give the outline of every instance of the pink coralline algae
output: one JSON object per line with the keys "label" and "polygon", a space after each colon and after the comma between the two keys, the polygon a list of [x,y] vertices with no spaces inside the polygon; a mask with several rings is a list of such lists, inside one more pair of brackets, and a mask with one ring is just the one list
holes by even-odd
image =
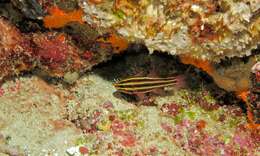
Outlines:
{"label": "pink coralline algae", "polygon": [[5,92],[3,88],[0,88],[0,97],[4,95]]}
{"label": "pink coralline algae", "polygon": [[125,130],[126,125],[125,125],[123,121],[118,120],[114,120],[112,123],[111,128],[112,132],[115,134],[119,133],[124,130]]}
{"label": "pink coralline algae", "polygon": [[161,126],[161,128],[167,132],[168,133],[172,133],[173,131],[173,127],[170,125],[166,123],[162,123]]}
{"label": "pink coralline algae", "polygon": [[120,138],[120,143],[125,147],[131,147],[135,146],[136,140],[134,133],[128,130],[127,129],[127,124],[122,121],[116,119],[116,120],[113,121],[111,127],[111,131],[112,129],[113,135],[114,135]]}
{"label": "pink coralline algae", "polygon": [[256,147],[260,145],[259,133],[250,131],[244,128],[238,127],[236,130],[235,134],[231,139],[231,141],[227,143],[221,138],[221,134],[210,135],[204,128],[198,127],[198,123],[202,121],[192,122],[188,120],[184,120],[173,128],[171,125],[165,123],[161,125],[162,129],[167,132],[167,134],[175,144],[179,146],[184,150],[192,153],[198,155],[206,156],[211,155],[215,155],[234,156],[243,153],[243,155],[254,155],[256,152]]}
{"label": "pink coralline algae", "polygon": [[87,60],[91,60],[93,57],[93,53],[92,52],[87,50],[87,51],[84,52],[82,56],[83,58]]}
{"label": "pink coralline algae", "polygon": [[260,146],[260,136],[259,131],[253,131],[253,132],[246,129],[242,126],[241,126],[237,128],[234,136],[232,142],[236,145],[240,147],[239,150],[239,152],[247,153],[249,155],[253,155],[255,151],[254,150],[258,147]]}
{"label": "pink coralline algae", "polygon": [[109,109],[113,109],[114,107],[112,102],[110,101],[105,101],[102,105],[102,107],[109,110]]}
{"label": "pink coralline algae", "polygon": [[216,110],[221,106],[217,104],[212,102],[213,103],[208,102],[204,97],[206,96],[204,95],[200,96],[202,97],[198,96],[197,97],[195,100],[200,106],[202,108],[207,111]]}
{"label": "pink coralline algae", "polygon": [[84,117],[80,119],[75,120],[74,122],[76,122],[76,125],[81,128],[84,133],[88,133],[92,134],[98,131],[97,125],[100,121],[101,115],[102,117],[102,112],[101,112],[98,110],[95,111],[88,116]]}
{"label": "pink coralline algae", "polygon": [[127,147],[131,147],[135,146],[136,138],[135,140],[135,135],[131,132],[122,132],[119,136],[121,137],[121,141],[120,142],[123,146]]}
{"label": "pink coralline algae", "polygon": [[166,114],[171,116],[175,116],[179,113],[180,109],[180,108],[177,104],[173,103],[169,103],[171,104],[163,104],[161,108],[161,111]]}

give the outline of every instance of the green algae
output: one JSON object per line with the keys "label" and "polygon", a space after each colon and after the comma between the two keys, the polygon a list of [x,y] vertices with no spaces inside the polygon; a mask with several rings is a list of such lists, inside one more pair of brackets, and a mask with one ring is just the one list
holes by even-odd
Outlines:
{"label": "green algae", "polygon": [[176,124],[180,123],[182,120],[187,119],[193,121],[197,119],[197,117],[198,119],[200,115],[202,110],[198,107],[194,107],[190,108],[183,108],[181,109],[179,114],[175,117],[173,118],[175,123]]}
{"label": "green algae", "polygon": [[126,17],[125,13],[121,10],[116,10],[116,12],[114,12],[114,16],[115,14],[118,18],[123,19]]}
{"label": "green algae", "polygon": [[87,138],[82,136],[83,137],[81,137],[77,139],[76,138],[75,145],[77,145],[77,146],[86,144],[88,142]]}
{"label": "green algae", "polygon": [[137,111],[133,109],[129,109],[125,110],[120,110],[116,112],[116,113],[121,120],[126,121],[131,121],[135,120],[135,119],[137,116]]}

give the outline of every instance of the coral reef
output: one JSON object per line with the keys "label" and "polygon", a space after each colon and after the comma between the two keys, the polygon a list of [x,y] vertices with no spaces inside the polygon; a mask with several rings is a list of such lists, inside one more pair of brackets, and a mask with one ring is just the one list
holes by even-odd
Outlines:
{"label": "coral reef", "polygon": [[[247,123],[246,115],[236,102],[238,99],[231,99],[231,95],[225,91],[226,96],[221,96],[217,98],[209,88],[220,94],[220,89],[211,80],[207,80],[204,75],[198,74],[203,72],[191,66],[181,64],[177,57],[155,54],[151,55],[147,53],[136,53],[130,52],[111,61],[100,65],[91,72],[85,74],[67,88],[66,85],[48,83],[35,75],[30,74],[16,78],[12,81],[5,81],[0,88],[0,129],[3,142],[0,137],[0,153],[10,154],[31,155],[66,155],[70,156],[85,155],[203,155],[257,155],[259,144],[259,131],[245,128]],[[145,76],[150,75],[165,77],[176,74],[184,74],[187,73],[191,87],[183,89],[174,90],[165,96],[154,96],[154,106],[145,106],[143,100],[137,107],[134,100],[128,101],[123,98],[114,97],[112,93],[116,91],[111,80],[124,78],[133,75]],[[83,51],[76,49],[70,38],[63,33],[33,33],[31,37],[34,49],[38,49],[34,54],[40,69],[44,71],[57,74],[56,69],[62,73],[70,69],[70,65],[75,64],[74,60],[78,60],[78,55],[83,56],[82,61],[91,62],[91,56],[95,58],[97,54],[92,51]],[[69,77],[65,76],[70,81],[74,76]],[[221,73],[218,67],[213,68]],[[73,61],[67,63],[68,59]],[[227,100],[226,95],[231,101]]]}
{"label": "coral reef", "polygon": [[252,0],[243,0],[239,1],[231,0],[222,0],[218,1],[208,0],[204,1],[188,0],[167,1],[161,0],[153,0],[149,1],[145,0],[136,1],[132,0],[124,0],[102,1],[98,3],[94,3],[85,0],[81,0],[80,5],[84,10],[85,14],[84,18],[87,23],[103,28],[115,30],[130,41],[137,42],[143,42],[151,52],[158,50],[174,55],[186,54],[195,58],[213,61],[215,62],[226,57],[232,57],[236,56],[240,57],[251,54],[251,50],[254,49],[259,41],[259,24],[260,20],[259,15],[259,10],[260,6],[258,1]]}
{"label": "coral reef", "polygon": [[[260,34],[259,2],[254,0],[222,0],[218,1],[208,0],[203,1],[189,0],[166,1],[162,0],[115,0],[111,1],[93,0],[88,1],[84,0],[57,1],[47,0],[14,0],[6,2],[0,2],[0,7],[8,7],[0,10],[0,82],[24,71],[37,71],[38,76],[59,78],[52,81],[61,79],[70,84],[69,88],[76,86],[80,89],[82,81],[76,82],[77,79],[99,63],[103,71],[111,73],[108,77],[101,72],[96,72],[105,79],[110,81],[108,86],[104,86],[109,82],[100,82],[102,87],[108,87],[109,96],[102,97],[106,102],[98,108],[97,104],[100,97],[97,92],[93,98],[91,92],[97,88],[93,87],[88,90],[88,85],[76,93],[71,93],[68,101],[64,101],[63,93],[47,90],[59,97],[66,108],[66,121],[72,124],[83,133],[92,137],[101,134],[102,137],[112,137],[118,144],[114,150],[111,142],[106,144],[112,154],[128,153],[125,148],[138,147],[130,154],[167,154],[166,150],[159,147],[144,147],[137,145],[141,142],[145,142],[148,136],[143,137],[135,134],[142,133],[138,120],[131,117],[134,113],[140,111],[133,104],[154,106],[150,109],[168,122],[160,122],[160,133],[163,128],[168,135],[162,134],[163,138],[167,138],[167,144],[173,140],[180,153],[196,154],[200,155],[226,153],[230,154],[243,152],[249,155],[254,153],[260,138],[253,138],[254,134],[245,129],[245,117],[238,121],[233,121],[231,128],[234,135],[226,140],[217,138],[220,134],[212,135],[206,130],[211,121],[199,117],[216,110],[228,113],[231,108],[222,107],[219,105],[239,104],[238,100],[232,97],[236,95],[246,103],[249,122],[257,132],[259,125],[259,64],[256,64],[259,56],[259,49],[254,53],[253,49],[259,44]],[[173,90],[156,91],[144,95],[140,94],[132,96],[120,95],[120,98],[111,97],[113,91],[111,81],[132,76],[146,76],[167,77],[178,74],[185,74],[188,78],[190,90],[185,94],[177,89]],[[98,153],[105,150],[97,146],[103,146],[102,142],[95,144],[91,141],[91,146],[86,142],[78,149],[82,153]],[[103,68],[101,63],[124,53],[128,56],[118,58],[124,62],[117,62],[113,67]],[[207,91],[204,92],[200,90],[193,94],[193,89],[200,85],[205,89],[205,84],[211,87],[211,93],[219,95],[219,103],[213,100]],[[0,97],[5,96],[20,89],[20,82],[13,87],[6,89],[0,88]],[[50,124],[57,130],[62,129],[66,124],[60,117],[59,120],[51,119]],[[123,107],[120,102],[132,107],[129,112],[119,112],[117,106]],[[226,122],[226,114],[218,117],[216,124]],[[192,105],[196,105],[203,110],[190,111],[193,109]],[[146,56],[146,52],[152,53],[154,50],[158,55]],[[241,111],[235,111],[234,116],[240,117]],[[163,104],[157,101],[157,95],[161,96]],[[98,109],[92,112],[93,107],[83,105],[87,103]],[[208,82],[200,77],[197,75],[202,75],[209,79]],[[191,106],[184,106],[178,99],[187,103]],[[8,151],[8,146],[1,146],[2,150]],[[182,94],[181,96],[173,97],[174,92]],[[207,73],[214,81],[211,81],[203,71]],[[161,138],[153,138],[159,143]],[[99,141],[103,141],[103,138],[95,138]],[[250,69],[255,64],[252,74]],[[101,78],[95,75],[95,80]],[[90,93],[85,95],[85,89]],[[140,46],[145,45],[149,50]],[[105,89],[98,89],[100,93]],[[41,85],[47,88],[48,84]],[[70,103],[70,98],[75,100]],[[161,54],[165,52],[171,55]],[[71,92],[71,89],[63,92]],[[169,97],[175,98],[169,101]],[[228,95],[232,95],[226,100]],[[207,144],[210,140],[212,144]],[[152,133],[148,135],[157,135]]]}
{"label": "coral reef", "polygon": [[[252,63],[252,61],[239,70],[246,74],[239,80],[235,80],[238,76],[228,77],[231,75],[241,73],[233,70],[241,66],[218,71],[214,66],[214,62],[227,57],[250,55],[250,51],[259,41],[259,6],[254,0],[247,3],[243,1],[221,1],[217,2],[207,1],[203,2],[195,1],[185,1],[167,2],[161,1],[157,2],[153,1],[111,1],[107,2],[101,1],[68,1],[64,2],[60,1],[41,1],[12,1],[12,4],[20,10],[24,17],[32,19],[43,19],[44,28],[55,29],[59,28],[64,30],[65,39],[70,40],[66,44],[74,45],[74,63],[76,55],[79,66],[74,68],[69,66],[66,71],[51,74],[49,75],[63,77],[66,72],[83,71],[90,69],[88,63],[92,64],[96,64],[110,59],[112,55],[121,53],[128,48],[130,42],[144,43],[151,52],[154,50],[166,51],[173,55],[179,55],[183,63],[195,65],[196,67],[201,68],[214,78],[216,83],[221,87],[229,91],[241,92],[249,89],[249,72],[245,72]],[[87,23],[82,23],[84,18]],[[30,35],[36,38],[38,35]],[[33,43],[38,39],[32,39]],[[29,17],[30,12],[34,12]],[[22,5],[25,9],[21,10]],[[46,62],[45,66],[40,68],[46,68]],[[47,35],[49,33],[41,33]]]}

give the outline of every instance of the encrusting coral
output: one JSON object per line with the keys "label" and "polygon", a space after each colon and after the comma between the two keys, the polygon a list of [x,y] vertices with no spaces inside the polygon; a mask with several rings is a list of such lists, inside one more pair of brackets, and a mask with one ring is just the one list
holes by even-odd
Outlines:
{"label": "encrusting coral", "polygon": [[260,20],[259,11],[260,6],[258,1],[252,0],[222,0],[218,1],[208,0],[203,1],[193,0],[176,0],[178,1],[153,0],[149,1],[145,0],[136,1],[132,0],[123,0],[101,1],[97,4],[84,0],[80,0],[80,5],[85,12],[84,19],[87,23],[103,29],[113,29],[130,41],[135,42],[141,42],[145,44],[151,52],[158,50],[162,52],[167,52],[172,55],[186,54],[198,59],[208,60],[213,62],[217,62],[226,57],[232,57],[236,56],[241,57],[251,54],[251,50],[255,48],[260,39],[260,34],[259,24]]}

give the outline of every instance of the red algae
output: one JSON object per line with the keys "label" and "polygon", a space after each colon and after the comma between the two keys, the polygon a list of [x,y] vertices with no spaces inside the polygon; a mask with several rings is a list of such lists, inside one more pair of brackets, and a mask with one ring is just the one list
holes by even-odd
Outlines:
{"label": "red algae", "polygon": [[5,92],[3,88],[0,88],[0,97],[4,95]]}
{"label": "red algae", "polygon": [[102,107],[108,110],[111,109],[115,108],[114,107],[113,103],[110,101],[105,101],[102,105]]}
{"label": "red algae", "polygon": [[233,155],[237,155],[237,153],[243,153],[247,155],[253,155],[256,151],[256,147],[260,145],[259,139],[260,141],[259,133],[255,131],[251,131],[242,126],[236,128],[235,135],[231,139],[230,143],[226,143],[218,136],[221,136],[217,134],[211,135],[205,130],[206,122],[202,120],[196,122],[192,122],[188,120],[184,120],[173,128],[169,125],[165,124],[161,125],[163,129],[167,132],[167,134],[172,140],[176,145],[180,146],[183,150],[188,151],[194,154],[199,155],[205,156],[210,155],[215,155],[221,153],[226,156]]}
{"label": "red algae", "polygon": [[98,111],[100,110],[96,110],[89,115],[85,117],[83,117],[80,119],[74,121],[77,127],[80,127],[78,128],[82,129],[83,133],[93,134],[94,133],[98,131],[98,124],[100,121],[101,115],[102,117],[102,112]]}
{"label": "red algae", "polygon": [[173,127],[170,125],[166,123],[162,123],[161,126],[161,128],[167,132],[168,133],[172,133],[173,131]]}
{"label": "red algae", "polygon": [[79,148],[80,153],[84,155],[87,154],[88,154],[89,150],[88,151],[87,147],[82,146],[80,147]]}
{"label": "red algae", "polygon": [[166,114],[174,117],[175,116],[179,113],[180,109],[180,108],[177,104],[173,103],[169,103],[171,104],[163,104],[161,108],[161,111]]}
{"label": "red algae", "polygon": [[73,44],[68,36],[62,33],[54,33],[48,32],[50,33],[41,33],[33,34],[32,36],[32,40],[35,45],[34,46],[35,52],[33,57],[37,58],[39,60],[40,64],[38,65],[40,69],[44,70],[45,71],[51,76],[61,77],[65,75],[67,72],[78,71],[82,70],[83,67],[87,67],[87,64],[84,64],[79,55],[81,51]]}
{"label": "red algae", "polygon": [[120,143],[124,146],[127,147],[131,147],[135,146],[136,141],[135,136],[132,132],[123,132],[118,136],[122,136],[121,137]]}
{"label": "red algae", "polygon": [[202,120],[200,120],[196,123],[196,127],[201,130],[202,128],[203,130],[206,126],[206,121]]}
{"label": "red algae", "polygon": [[[253,132],[250,130],[246,129],[246,127],[245,126],[241,126],[237,128],[234,137],[232,139],[232,143],[239,146],[240,148],[238,149],[240,153],[243,152],[249,154],[247,155],[251,155],[255,152],[257,145],[259,148],[260,143],[258,139],[259,139],[259,131],[257,132]],[[257,134],[258,137],[255,137],[255,134]]]}
{"label": "red algae", "polygon": [[87,60],[91,60],[93,57],[93,52],[86,50],[88,51],[85,51],[82,55],[83,58]]}
{"label": "red algae", "polygon": [[67,57],[67,52],[68,46],[65,42],[64,39],[60,39],[64,37],[65,36],[60,35],[56,36],[48,36],[44,39],[40,41],[42,41],[41,44],[38,44],[38,56],[39,56],[41,60],[50,62],[51,63],[63,63],[66,61]]}
{"label": "red algae", "polygon": [[[202,155],[213,155],[217,153],[218,149],[219,149],[222,147],[223,143],[214,136],[211,136],[204,131],[203,129],[199,128],[197,128],[197,124],[195,123],[189,122],[188,127],[184,125],[188,125],[187,124],[183,124],[181,123],[178,127],[181,129],[176,132],[174,132],[174,136],[179,136],[179,138],[180,139],[176,140],[178,138],[173,139],[179,144],[184,144],[183,149],[191,152],[195,154]],[[184,138],[182,137],[186,136],[188,140],[186,142]],[[185,133],[185,130],[187,134],[183,134]],[[182,134],[177,134],[180,133]]]}
{"label": "red algae", "polygon": [[220,106],[217,104],[216,103],[207,101],[204,96],[197,96],[195,100],[201,108],[208,111],[217,110]]}
{"label": "red algae", "polygon": [[131,147],[135,146],[136,140],[136,138],[133,132],[127,129],[129,126],[128,124],[118,119],[114,119],[116,120],[113,120],[111,127],[112,132],[114,136],[118,137],[120,141],[119,141],[122,146],[127,147]]}
{"label": "red algae", "polygon": [[113,133],[116,134],[120,134],[120,132],[122,132],[125,128],[126,126],[123,121],[118,120],[114,120],[112,123],[111,128]]}

